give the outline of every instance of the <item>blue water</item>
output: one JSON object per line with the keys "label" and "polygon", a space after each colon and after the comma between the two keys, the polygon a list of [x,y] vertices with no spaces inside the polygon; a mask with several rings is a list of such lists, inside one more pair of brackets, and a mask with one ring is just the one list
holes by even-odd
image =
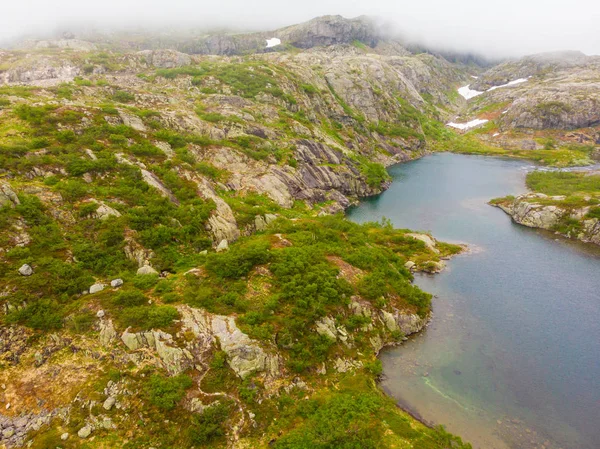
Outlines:
{"label": "blue water", "polygon": [[525,192],[523,163],[515,160],[448,154],[437,154],[389,169],[394,182],[389,190],[349,211],[349,219],[359,222],[389,218],[396,227],[429,231],[440,240],[468,243],[472,251],[449,261],[447,270],[435,276],[416,276],[416,284],[435,295],[432,322],[425,332],[401,346],[384,352],[381,356],[386,377],[382,386],[406,408],[430,422],[445,425],[479,448],[535,448],[600,449],[600,249],[558,238],[553,234],[516,225],[503,212],[486,204],[491,198]]}

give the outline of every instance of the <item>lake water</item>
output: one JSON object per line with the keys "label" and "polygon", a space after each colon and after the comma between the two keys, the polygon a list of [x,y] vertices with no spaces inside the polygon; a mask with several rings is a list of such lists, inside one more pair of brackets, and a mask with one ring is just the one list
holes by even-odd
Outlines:
{"label": "lake water", "polygon": [[443,425],[480,449],[533,448],[600,449],[600,250],[560,238],[552,234],[516,225],[504,212],[486,204],[491,198],[526,192],[524,162],[503,159],[449,154],[437,154],[389,168],[394,182],[387,192],[364,201],[348,213],[350,219],[360,222],[389,218],[396,227],[430,231],[440,240],[467,243],[472,250],[449,261],[447,270],[437,275],[417,275],[415,281],[424,290],[434,294],[432,321],[428,328],[399,347],[388,349],[381,354],[385,378],[381,385],[406,409],[430,423]]}

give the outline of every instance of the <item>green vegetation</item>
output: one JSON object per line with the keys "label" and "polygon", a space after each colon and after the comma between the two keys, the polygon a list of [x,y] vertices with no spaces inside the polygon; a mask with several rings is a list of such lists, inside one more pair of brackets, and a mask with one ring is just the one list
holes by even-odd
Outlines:
{"label": "green vegetation", "polygon": [[600,193],[600,175],[595,175],[591,176],[586,173],[578,172],[569,172],[551,171],[549,172],[535,171],[528,174],[526,181],[528,187],[535,191],[549,195],[570,195],[578,193]]}
{"label": "green vegetation", "polygon": [[277,87],[277,83],[273,75],[273,71],[268,65],[256,62],[252,62],[221,64],[210,63],[206,62],[196,66],[178,68],[174,69],[161,69],[156,71],[157,75],[168,79],[172,79],[181,75],[192,76],[192,84],[200,86],[204,83],[207,78],[212,77],[217,79],[222,83],[231,87],[235,93],[248,98],[254,98],[261,93],[265,93],[282,98],[291,103],[295,103],[294,98],[285,94],[283,90]]}
{"label": "green vegetation", "polygon": [[[51,406],[70,403],[77,397],[96,405],[71,408],[68,422],[43,427],[32,436],[32,448],[59,447],[224,447],[245,411],[240,436],[252,447],[312,447],[466,447],[442,431],[425,428],[396,408],[373,383],[383,368],[374,355],[372,342],[393,343],[403,336],[349,307],[358,300],[374,314],[396,310],[427,317],[432,297],[414,286],[405,264],[409,259],[421,270],[460,249],[438,242],[439,254],[385,222],[356,225],[339,216],[316,216],[334,202],[327,188],[316,205],[298,200],[303,192],[292,192],[296,202],[288,209],[240,179],[240,160],[260,176],[281,172],[293,179],[311,163],[300,155],[302,138],[331,146],[341,163],[318,156],[314,166],[340,173],[377,192],[390,179],[381,161],[401,138],[418,151],[425,148],[425,113],[373,86],[374,95],[392,102],[397,115],[388,122],[369,124],[365,116],[319,80],[306,83],[289,67],[252,58],[211,59],[190,67],[144,71],[130,84],[117,79],[127,68],[118,52],[59,53],[82,67],[83,76],[53,88],[0,87],[0,161],[7,185],[17,193],[20,204],[8,203],[0,209],[0,282],[9,293],[1,298],[2,322],[25,334],[24,352],[0,359],[3,369],[37,369],[43,357],[42,378],[50,366],[58,389],[43,394]],[[259,371],[241,379],[231,367],[232,357],[217,340],[206,350],[182,321],[186,305],[233,317],[238,327],[271,354],[278,353],[282,377],[274,388]],[[215,225],[221,225],[215,202],[204,199],[215,193],[230,207],[242,237],[223,252],[215,253]],[[158,340],[169,348],[185,348],[195,360],[194,366],[177,375],[158,354]],[[63,430],[75,435],[88,421],[108,416],[116,425],[94,428],[93,438],[60,440]],[[313,331],[325,317],[350,334],[351,346]],[[102,409],[108,380],[118,383],[117,399],[125,408]],[[139,333],[142,348],[129,352],[119,338],[126,329]],[[337,359],[357,361],[357,368],[343,375],[329,366]],[[145,127],[124,125],[119,110],[139,118]],[[137,275],[138,268],[148,263],[160,274]],[[18,272],[22,264],[30,264],[34,274],[25,277]],[[255,232],[261,217],[269,215],[269,227]],[[160,190],[147,183],[148,172],[164,187]],[[225,149],[231,152],[231,160],[212,156]],[[104,289],[89,295],[91,285],[102,282]],[[124,282],[119,288],[108,287],[116,277]],[[192,404],[201,404],[202,412],[191,412]],[[111,74],[99,79],[96,67]],[[111,341],[109,319],[117,336]],[[316,374],[325,363],[327,375]]]}
{"label": "green vegetation", "polygon": [[190,388],[193,384],[192,379],[186,375],[181,375],[173,377],[166,377],[154,375],[150,377],[147,389],[147,393],[150,403],[163,410],[172,410],[183,397],[186,390]]}

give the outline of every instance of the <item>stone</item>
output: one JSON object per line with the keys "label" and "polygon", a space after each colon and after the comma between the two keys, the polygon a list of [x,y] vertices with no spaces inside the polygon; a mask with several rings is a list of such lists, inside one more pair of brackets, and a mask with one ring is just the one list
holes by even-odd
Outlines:
{"label": "stone", "polygon": [[90,436],[92,432],[92,430],[91,426],[87,425],[78,430],[78,436],[83,439],[84,439]]}
{"label": "stone", "polygon": [[102,318],[106,315],[105,314],[104,310],[98,310],[96,314],[96,317],[98,318]]}
{"label": "stone", "polygon": [[111,319],[109,319],[100,321],[100,331],[99,335],[100,343],[105,346],[109,345],[111,342],[117,338],[117,334]]}
{"label": "stone", "polygon": [[108,411],[109,409],[110,411],[116,402],[116,398],[112,396],[110,396],[104,401],[103,406],[103,408]]}
{"label": "stone", "polygon": [[383,311],[381,312],[382,320],[383,322],[388,329],[389,331],[393,332],[399,330],[399,327],[393,314],[387,311]]}
{"label": "stone", "polygon": [[123,284],[123,280],[119,278],[111,281],[110,284],[112,288],[116,288],[122,286]]}
{"label": "stone", "polygon": [[132,114],[127,113],[119,109],[119,115],[124,124],[136,130],[137,131],[144,132],[147,130],[142,120],[138,117]]}
{"label": "stone", "polygon": [[415,266],[416,265],[415,262],[411,261],[407,261],[404,265],[404,267],[408,269],[408,270],[412,270]]}
{"label": "stone", "polygon": [[435,239],[426,234],[414,233],[409,233],[405,235],[421,241],[425,244],[426,247],[432,251],[437,254],[440,251],[436,248],[436,244]]}
{"label": "stone", "polygon": [[334,319],[328,316],[317,321],[316,326],[316,332],[321,335],[326,336],[333,340],[337,340],[337,331]]}
{"label": "stone", "polygon": [[7,428],[2,431],[2,435],[3,439],[7,439],[13,436],[15,432],[13,428]]}
{"label": "stone", "polygon": [[140,275],[158,275],[158,273],[154,268],[149,265],[144,265],[137,270],[137,274]]}
{"label": "stone", "polygon": [[228,242],[226,239],[222,239],[224,240],[221,240],[216,249],[216,252],[220,252],[227,251],[229,248]]}
{"label": "stone", "polygon": [[354,361],[347,359],[343,359],[338,357],[334,363],[334,367],[337,372],[343,373],[362,367],[362,363],[359,361]]}
{"label": "stone", "polygon": [[66,432],[62,434],[61,435],[60,437],[62,441],[66,441],[69,437],[69,433],[66,433]]}
{"label": "stone", "polygon": [[115,209],[103,203],[101,203],[94,213],[95,218],[100,219],[98,220],[104,221],[111,217],[120,217],[121,215],[122,214]]}
{"label": "stone", "polygon": [[155,67],[162,68],[171,68],[180,67],[188,65],[192,62],[191,57],[187,54],[169,49],[158,49],[156,50],[145,50],[138,52],[138,55],[144,57],[147,63]]}
{"label": "stone", "polygon": [[95,283],[97,284],[93,284],[89,289],[89,293],[92,294],[97,293],[103,290],[105,286],[104,284],[100,283]]}
{"label": "stone", "polygon": [[27,264],[23,264],[19,269],[19,274],[21,274],[23,276],[30,276],[33,274],[33,270],[31,266]]}
{"label": "stone", "polygon": [[20,204],[20,202],[17,195],[7,183],[1,182],[0,185],[0,208],[1,208],[7,205],[11,207],[15,207],[15,206]]}

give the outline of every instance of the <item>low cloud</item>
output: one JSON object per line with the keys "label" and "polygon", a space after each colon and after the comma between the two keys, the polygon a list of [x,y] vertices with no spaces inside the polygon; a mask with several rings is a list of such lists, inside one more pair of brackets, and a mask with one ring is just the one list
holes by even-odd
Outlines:
{"label": "low cloud", "polygon": [[26,0],[6,2],[0,15],[0,41],[24,36],[38,36],[44,33],[72,28],[113,27],[134,29],[141,27],[186,27],[220,29],[231,28],[248,31],[271,29],[308,20],[316,16],[327,14],[338,14],[348,17],[367,15],[380,17],[393,24],[394,30],[408,39],[441,49],[478,52],[489,57],[518,56],[545,51],[580,50],[587,54],[600,54],[600,3],[596,0],[572,0],[568,2],[553,0],[507,0],[497,3],[468,0],[450,2],[446,0],[399,1],[395,0],[344,1],[338,0],[306,0],[299,2],[267,0],[107,0],[90,2],[79,0]]}

